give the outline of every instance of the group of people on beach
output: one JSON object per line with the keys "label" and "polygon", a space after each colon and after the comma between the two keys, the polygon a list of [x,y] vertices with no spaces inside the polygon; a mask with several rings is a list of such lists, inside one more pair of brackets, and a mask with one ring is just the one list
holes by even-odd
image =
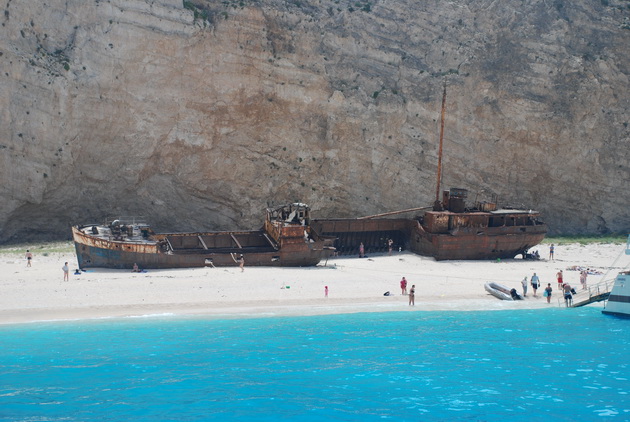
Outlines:
{"label": "group of people on beach", "polygon": [[[564,277],[563,270],[559,270],[556,274],[557,284],[558,291],[562,292],[567,307],[571,306],[572,304],[573,295],[576,294],[575,289],[568,283],[564,283]],[[541,285],[540,278],[535,271],[530,279],[530,283],[533,291],[533,296],[537,298],[537,290]],[[547,303],[550,303],[553,290],[549,282],[544,290],[543,297],[547,298]],[[523,296],[526,297],[528,288],[528,281],[526,276],[521,282],[523,291]],[[580,281],[582,284],[582,289],[586,291],[586,275],[583,271],[580,276]]]}
{"label": "group of people on beach", "polygon": [[[407,291],[407,287],[408,283],[406,279],[407,278],[403,276],[400,282],[401,294],[401,295],[405,296],[406,295],[408,296],[409,306],[415,306],[415,284],[411,286],[411,287],[408,293]],[[391,296],[391,295],[390,291],[384,292],[384,296]]]}
{"label": "group of people on beach", "polygon": [[[400,282],[401,294],[408,296],[409,306],[415,306],[415,284],[411,286],[408,293],[407,288],[408,283],[405,277],[403,276]],[[362,258],[366,257],[365,252],[365,245],[361,242],[359,246],[359,257]],[[388,241],[388,255],[391,255],[393,250],[393,239],[389,238]],[[384,294],[387,296],[391,296],[389,291]],[[327,297],[328,291],[326,286],[325,296]]]}
{"label": "group of people on beach", "polygon": [[[69,281],[69,274],[70,268],[68,262],[64,262],[64,264],[61,268],[63,273],[63,281]],[[27,267],[32,267],[33,254],[30,250],[26,250],[25,257],[27,261]],[[137,263],[134,262],[132,272],[142,272],[138,267]],[[80,275],[82,270],[78,268],[74,271],[74,275]]]}
{"label": "group of people on beach", "polygon": [[[564,282],[563,272],[561,269],[556,275],[557,278],[558,288],[563,294],[565,301],[565,305],[568,307],[572,305],[573,299],[573,295],[577,294],[574,288],[568,283]],[[580,271],[580,282],[583,290],[587,290],[587,271]]]}
{"label": "group of people on beach", "polygon": [[[365,246],[363,242],[360,242],[359,247],[359,258],[363,258],[367,257],[365,249]],[[391,256],[393,251],[394,245],[394,241],[391,237],[387,240],[388,254],[390,256]],[[399,247],[399,251],[401,250]]]}
{"label": "group of people on beach", "polygon": [[404,295],[408,295],[409,302],[409,306],[415,306],[415,284],[411,286],[411,287],[408,293],[407,290],[407,285],[408,283],[405,277],[403,276],[400,282],[401,294]]}
{"label": "group of people on beach", "polygon": [[[557,286],[558,291],[561,292],[565,301],[565,305],[568,307],[572,306],[573,297],[576,293],[575,289],[570,284],[565,282],[563,270],[559,270],[556,274]],[[587,278],[590,271],[589,267],[585,269],[580,266],[580,283],[583,290],[587,290]],[[535,272],[529,280],[533,290],[533,296],[537,298],[537,290],[541,285],[540,279]],[[553,290],[549,282],[544,290],[543,295],[547,299],[547,303],[550,303]],[[526,276],[522,281],[523,296],[527,296],[528,282]],[[549,260],[555,260],[554,256],[555,250],[555,245],[551,244],[549,248]],[[570,269],[579,269],[571,267]]]}
{"label": "group of people on beach", "polygon": [[[573,297],[576,293],[575,289],[568,283],[564,282],[563,271],[559,270],[557,274],[556,274],[558,286],[558,290],[562,292],[565,300],[565,305],[568,307],[572,306]],[[587,272],[580,272],[580,282],[582,285],[582,290],[586,290],[586,280]]]}
{"label": "group of people on beach", "polygon": [[[538,297],[536,292],[541,285],[540,279],[536,272],[534,272],[530,280],[530,283],[532,287],[534,297]],[[552,289],[549,283],[544,291],[543,296],[547,298],[547,303],[550,303]],[[528,280],[525,276],[521,282],[523,291],[523,297],[527,297],[528,284]]]}

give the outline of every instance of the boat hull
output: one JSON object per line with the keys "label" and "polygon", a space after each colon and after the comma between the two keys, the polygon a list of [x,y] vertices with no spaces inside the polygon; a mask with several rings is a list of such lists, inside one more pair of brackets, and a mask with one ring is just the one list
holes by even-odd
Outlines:
{"label": "boat hull", "polygon": [[[246,266],[262,266],[293,267],[312,266],[329,257],[334,249],[327,247],[323,240],[309,242],[302,240],[298,242],[274,246],[270,242],[264,243],[268,239],[263,231],[219,233],[200,233],[160,235],[160,239],[178,240],[179,244],[171,250],[165,252],[158,242],[132,242],[103,240],[87,234],[73,226],[73,235],[79,268],[92,268],[96,267],[122,269],[132,269],[135,263],[140,269],[152,269],[239,266],[238,258],[243,255]],[[187,245],[193,240],[199,243],[199,239],[209,244],[211,240],[218,246],[202,247]],[[238,238],[240,247],[230,246],[226,241]]]}
{"label": "boat hull", "polygon": [[630,273],[623,273],[618,275],[616,279],[607,301],[606,306],[602,313],[617,316],[630,318]]}
{"label": "boat hull", "polygon": [[510,288],[503,285],[494,282],[484,283],[484,288],[487,292],[496,297],[502,300],[514,301],[515,300],[522,300],[523,298],[521,295],[515,292],[513,296]]}
{"label": "boat hull", "polygon": [[421,255],[431,256],[438,260],[465,260],[510,259],[520,254],[524,254],[531,248],[541,243],[546,234],[546,226],[535,225],[531,226],[486,228],[482,230],[476,229],[469,230],[461,229],[445,233],[436,234],[425,231],[421,224],[417,223],[413,230],[410,246],[411,250]]}
{"label": "boat hull", "polygon": [[394,240],[394,249],[410,250],[420,255],[433,257],[437,260],[483,260],[510,259],[541,243],[547,232],[547,225],[531,225],[473,228],[463,227],[441,233],[430,233],[424,229],[421,223],[415,219],[395,219],[382,218],[378,219],[316,219],[312,224],[320,233],[337,238],[335,247],[340,254],[357,254],[360,242],[364,244],[366,252],[377,252],[386,251],[388,238]]}

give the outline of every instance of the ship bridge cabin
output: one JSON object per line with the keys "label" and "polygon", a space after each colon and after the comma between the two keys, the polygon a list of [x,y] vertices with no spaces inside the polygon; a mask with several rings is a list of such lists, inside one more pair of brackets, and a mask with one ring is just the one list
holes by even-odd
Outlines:
{"label": "ship bridge cabin", "polygon": [[466,208],[467,189],[451,188],[449,192],[444,190],[442,203],[437,202],[432,211],[426,211],[420,221],[424,229],[430,233],[447,233],[457,229],[478,229],[508,227],[521,227],[521,231],[526,231],[526,227],[541,224],[538,220],[539,213],[531,210],[505,209],[497,209],[496,202],[476,202],[474,207]]}

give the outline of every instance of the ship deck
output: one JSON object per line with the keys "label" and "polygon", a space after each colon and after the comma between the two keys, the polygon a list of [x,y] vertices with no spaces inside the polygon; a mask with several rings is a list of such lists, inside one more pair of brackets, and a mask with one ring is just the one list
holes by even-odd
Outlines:
{"label": "ship deck", "polygon": [[[150,227],[147,225],[140,225],[132,226],[133,228],[131,236],[127,233],[124,237],[116,238],[109,227],[101,225],[86,225],[76,228],[85,235],[108,242],[115,241],[153,245],[157,243],[157,241],[151,237],[147,237],[143,236],[141,229]],[[97,233],[92,232],[92,227],[96,227],[98,231]]]}

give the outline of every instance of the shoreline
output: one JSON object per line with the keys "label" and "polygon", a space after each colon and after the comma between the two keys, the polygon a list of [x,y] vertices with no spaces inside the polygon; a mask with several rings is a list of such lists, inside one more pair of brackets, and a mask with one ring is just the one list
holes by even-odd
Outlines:
{"label": "shoreline", "polygon": [[472,302],[468,299],[447,302],[441,305],[431,301],[416,301],[415,307],[411,307],[405,302],[394,303],[374,302],[351,302],[340,300],[335,303],[319,301],[305,301],[301,303],[278,305],[271,305],[267,303],[247,303],[209,307],[202,303],[175,304],[166,304],[146,306],[137,305],[127,306],[111,306],[80,308],[46,308],[0,311],[0,325],[5,325],[77,321],[91,321],[111,319],[152,318],[172,317],[224,319],[303,316],[335,315],[356,313],[449,311],[456,312],[517,310],[534,309],[546,309],[558,306],[546,304],[542,299],[538,304],[527,304],[521,301],[515,302],[504,302],[494,299]]}
{"label": "shoreline", "polygon": [[[594,268],[603,274],[589,276],[589,284],[616,277],[618,271],[628,265],[630,257],[623,255],[624,246],[612,244],[569,245],[556,246],[556,261],[541,260],[535,261],[517,259],[490,261],[437,261],[408,252],[394,252],[391,256],[380,254],[365,258],[351,257],[335,257],[315,267],[296,268],[276,267],[246,267],[242,273],[238,267],[154,270],[138,273],[123,270],[91,269],[79,275],[72,274],[76,266],[76,258],[73,253],[34,254],[32,267],[26,267],[26,259],[20,255],[0,253],[0,286],[4,294],[0,297],[0,325],[61,321],[93,320],[111,318],[146,318],[156,316],[230,318],[338,314],[364,312],[463,311],[558,308],[555,274],[562,268],[566,281],[579,290],[579,272],[569,270],[575,266]],[[535,272],[539,275],[543,287],[550,282],[555,293],[548,305],[539,288],[539,298],[533,298],[530,285],[524,301],[502,301],[484,292],[484,283],[492,281],[516,288],[522,294],[521,281]],[[416,284],[415,307],[409,307],[407,296],[401,295],[399,282],[404,275],[408,281],[408,288]],[[61,268],[67,260],[71,269],[70,280],[64,282]],[[324,287],[329,286],[329,297],[324,297]],[[547,251],[539,247],[543,257]],[[382,295],[389,290],[390,296]]]}

